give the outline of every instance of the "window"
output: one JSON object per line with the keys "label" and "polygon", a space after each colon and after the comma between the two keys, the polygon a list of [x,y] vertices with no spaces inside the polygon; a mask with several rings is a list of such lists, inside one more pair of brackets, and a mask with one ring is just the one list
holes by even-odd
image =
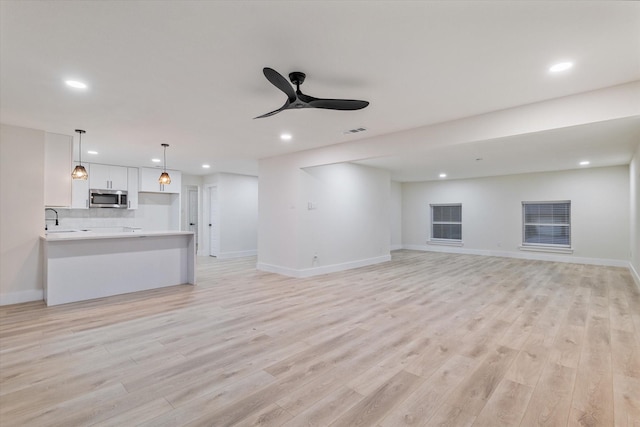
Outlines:
{"label": "window", "polygon": [[567,248],[571,247],[571,205],[570,201],[561,201],[557,202],[523,202],[523,246],[551,246]]}
{"label": "window", "polygon": [[447,205],[431,205],[431,241],[448,241],[461,242],[462,238],[461,204],[451,204]]}

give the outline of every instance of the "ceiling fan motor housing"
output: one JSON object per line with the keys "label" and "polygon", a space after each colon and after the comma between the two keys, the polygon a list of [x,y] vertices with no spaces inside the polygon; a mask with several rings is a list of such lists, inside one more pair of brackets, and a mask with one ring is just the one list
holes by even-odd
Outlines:
{"label": "ceiling fan motor housing", "polygon": [[304,82],[306,75],[305,73],[297,71],[296,71],[289,73],[289,78],[292,84],[296,85],[296,86],[300,85]]}

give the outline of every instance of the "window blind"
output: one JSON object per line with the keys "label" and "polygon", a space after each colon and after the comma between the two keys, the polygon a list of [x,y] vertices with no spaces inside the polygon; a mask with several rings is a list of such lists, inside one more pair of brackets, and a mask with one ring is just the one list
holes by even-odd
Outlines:
{"label": "window blind", "polygon": [[570,247],[571,243],[571,204],[567,201],[561,202],[523,202],[523,245],[538,245],[545,246],[549,245],[565,247]]}
{"label": "window blind", "polygon": [[431,205],[431,239],[444,240],[449,240],[462,241],[462,220],[461,215],[462,207],[459,203],[455,205]]}

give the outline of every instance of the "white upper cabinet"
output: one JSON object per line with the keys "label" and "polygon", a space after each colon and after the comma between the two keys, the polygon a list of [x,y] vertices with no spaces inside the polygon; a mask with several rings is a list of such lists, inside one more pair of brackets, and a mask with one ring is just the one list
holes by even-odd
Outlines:
{"label": "white upper cabinet", "polygon": [[45,140],[44,191],[44,206],[67,207],[71,205],[72,197],[71,181],[72,163],[72,145],[73,139],[71,136],[49,133],[45,133]]}
{"label": "white upper cabinet", "polygon": [[128,173],[127,168],[128,167],[98,164],[91,164],[91,174],[89,175],[90,187],[92,189],[100,189],[121,190],[126,191],[128,187]]}
{"label": "white upper cabinet", "polygon": [[159,184],[158,179],[162,171],[161,169],[151,168],[140,168],[140,177],[139,188],[141,192],[152,192],[175,193],[181,193],[181,172],[174,170],[167,170],[171,179],[171,184],[165,185]]}
{"label": "white upper cabinet", "polygon": [[139,175],[138,168],[127,167],[128,175],[128,187],[127,191],[128,209],[138,209],[138,187]]}
{"label": "white upper cabinet", "polygon": [[[85,180],[72,180],[71,209],[89,209],[89,179]],[[83,165],[87,171],[90,177],[92,172],[91,165],[87,163],[83,163]],[[74,161],[73,166],[75,167],[78,163]]]}

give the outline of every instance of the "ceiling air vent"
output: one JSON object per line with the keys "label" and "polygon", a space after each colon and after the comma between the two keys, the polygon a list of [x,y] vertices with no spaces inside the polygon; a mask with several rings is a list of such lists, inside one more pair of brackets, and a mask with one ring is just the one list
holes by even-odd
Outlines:
{"label": "ceiling air vent", "polygon": [[344,131],[343,134],[352,134],[366,131],[368,129],[361,127],[357,128]]}

